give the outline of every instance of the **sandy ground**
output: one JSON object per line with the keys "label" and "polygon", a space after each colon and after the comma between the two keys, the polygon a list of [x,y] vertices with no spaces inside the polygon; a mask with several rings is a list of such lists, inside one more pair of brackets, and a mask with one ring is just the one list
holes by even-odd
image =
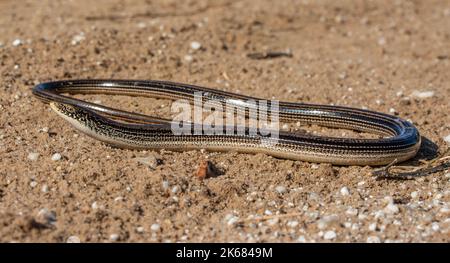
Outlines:
{"label": "sandy ground", "polygon": [[[75,78],[161,79],[201,85],[254,96],[291,101],[352,106],[396,114],[413,122],[428,141],[415,159],[406,164],[415,165],[421,159],[428,159],[448,149],[444,138],[450,134],[450,1],[125,1],[16,1],[0,0],[0,241],[7,242],[201,242],[235,241],[240,242],[412,242],[450,242],[449,171],[440,172],[414,180],[376,180],[371,174],[373,167],[343,167],[277,159],[262,154],[206,153],[195,151],[177,153],[166,151],[159,153],[111,148],[76,131],[32,95],[30,89],[39,82]],[[85,98],[122,108],[163,116],[171,115],[168,101],[98,96]],[[207,158],[224,173],[220,176],[200,181],[194,176],[201,158]],[[293,56],[263,60],[250,59],[246,55],[253,52],[288,50],[292,50]],[[136,160],[154,156],[162,162],[152,169]],[[200,43],[202,48],[195,50],[190,46],[193,41]]]}

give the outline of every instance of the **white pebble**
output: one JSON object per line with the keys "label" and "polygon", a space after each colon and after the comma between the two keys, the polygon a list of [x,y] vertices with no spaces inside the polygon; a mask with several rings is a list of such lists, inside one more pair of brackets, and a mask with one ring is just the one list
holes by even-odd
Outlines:
{"label": "white pebble", "polygon": [[293,228],[297,227],[299,224],[299,222],[294,220],[295,221],[288,221],[287,224],[288,227]]}
{"label": "white pebble", "polygon": [[279,192],[277,193],[282,194],[286,193],[287,189],[286,191],[286,187],[282,186],[278,186],[275,188],[276,192]]}
{"label": "white pebble", "polygon": [[395,214],[399,212],[399,210],[398,206],[392,203],[390,203],[384,208],[384,212],[390,214]]}
{"label": "white pebble", "polygon": [[95,201],[91,204],[91,208],[95,210],[96,209],[98,209],[98,205],[96,201]]}
{"label": "white pebble", "polygon": [[62,157],[60,153],[56,153],[52,155],[51,160],[54,161],[59,161],[61,158]]}
{"label": "white pebble", "polygon": [[418,197],[418,193],[419,192],[415,191],[410,194],[412,196],[410,197],[414,199]]}
{"label": "white pebble", "polygon": [[45,183],[43,186],[42,184],[41,191],[41,192],[46,193],[48,192],[48,187]]}
{"label": "white pebble", "polygon": [[351,207],[346,210],[346,214],[350,216],[356,216],[358,213],[358,209],[356,209]]}
{"label": "white pebble", "polygon": [[272,212],[269,210],[265,210],[264,214],[267,215],[272,215]]}
{"label": "white pebble", "polygon": [[437,222],[433,222],[435,223],[432,223],[432,230],[436,232],[437,231],[439,231],[440,227],[438,223]]}
{"label": "white pebble", "polygon": [[137,27],[143,29],[141,28],[145,28],[147,25],[145,24],[147,23],[141,22],[137,24]]}
{"label": "white pebble", "polygon": [[237,222],[239,221],[239,217],[235,216],[232,216],[232,217],[228,219],[227,223],[229,226],[233,225]]}
{"label": "white pebble", "polygon": [[155,223],[156,224],[152,224],[150,228],[153,232],[156,232],[160,230],[160,225]]}
{"label": "white pebble", "polygon": [[297,240],[297,242],[302,243],[306,243],[306,238],[303,236],[299,236]]}
{"label": "white pebble", "polygon": [[81,242],[79,238],[80,237],[74,236],[69,236],[66,241],[66,243],[79,243]]}
{"label": "white pebble", "polygon": [[144,231],[144,227],[140,226],[141,227],[137,227],[136,230],[138,233],[143,233]]}
{"label": "white pebble", "polygon": [[381,46],[386,44],[386,39],[384,37],[380,37],[378,40],[378,44]]}
{"label": "white pebble", "polygon": [[444,137],[444,141],[449,144],[450,144],[450,134]]}
{"label": "white pebble", "polygon": [[392,115],[393,114],[397,113],[397,112],[394,108],[390,108],[389,111]]}
{"label": "white pebble", "polygon": [[154,170],[158,166],[160,161],[158,159],[154,154],[150,154],[150,155],[143,157],[136,157],[135,160],[139,163],[143,164],[149,167],[149,168]]}
{"label": "white pebble", "polygon": [[377,224],[375,223],[371,223],[368,228],[370,231],[375,231],[377,227]]}
{"label": "white pebble", "polygon": [[193,60],[193,56],[189,55],[185,55],[184,58],[184,60],[188,62],[192,62]]}
{"label": "white pebble", "polygon": [[197,50],[201,48],[201,43],[197,42],[198,41],[194,41],[190,43],[190,47],[194,50]]}
{"label": "white pebble", "polygon": [[23,43],[21,39],[15,39],[12,43],[13,46],[18,46],[22,44]]}
{"label": "white pebble", "polygon": [[435,93],[434,91],[415,91],[412,93],[412,97],[413,96],[417,98],[424,99],[432,97],[436,94]]}
{"label": "white pebble", "polygon": [[119,235],[114,233],[115,234],[111,234],[109,238],[111,242],[112,240],[113,242],[118,240],[119,239]]}
{"label": "white pebble", "polygon": [[367,243],[380,243],[381,241],[379,237],[375,236],[369,236],[367,239]]}
{"label": "white pebble", "polygon": [[39,155],[39,153],[31,152],[33,153],[29,153],[28,155],[28,159],[32,161],[36,161],[38,159]]}
{"label": "white pebble", "polygon": [[344,196],[348,196],[350,193],[348,188],[344,186],[344,188],[343,186],[340,190],[341,195]]}
{"label": "white pebble", "polygon": [[162,182],[162,186],[163,190],[167,190],[169,187],[169,182],[165,180]]}
{"label": "white pebble", "polygon": [[336,238],[336,233],[333,231],[327,231],[326,233],[325,231],[324,238],[324,239],[329,240]]}
{"label": "white pebble", "polygon": [[32,181],[31,183],[30,181],[30,187],[34,188],[35,187],[37,186],[37,182],[36,181]]}
{"label": "white pebble", "polygon": [[72,45],[76,45],[85,39],[84,31],[83,33],[82,31],[80,34],[74,36],[72,39],[71,43]]}
{"label": "white pebble", "polygon": [[317,169],[320,167],[316,164],[312,164],[311,167],[311,169]]}

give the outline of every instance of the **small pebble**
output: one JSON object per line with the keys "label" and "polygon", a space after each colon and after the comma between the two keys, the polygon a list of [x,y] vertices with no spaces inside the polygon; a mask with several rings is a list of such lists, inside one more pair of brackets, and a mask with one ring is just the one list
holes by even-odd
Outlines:
{"label": "small pebble", "polygon": [[66,243],[79,243],[81,242],[79,238],[80,237],[74,236],[69,236],[66,241]]}
{"label": "small pebble", "polygon": [[358,209],[352,208],[351,207],[346,210],[346,214],[350,216],[356,216],[358,213]]}
{"label": "small pebble", "polygon": [[190,47],[194,50],[197,50],[201,48],[201,43],[197,42],[198,41],[194,41],[190,43]]}
{"label": "small pebble", "polygon": [[96,201],[95,201],[91,204],[91,208],[95,210],[98,209],[98,205]]}
{"label": "small pebble", "polygon": [[22,43],[22,40],[18,39],[15,39],[12,43],[13,46],[17,46],[22,45],[23,41]]}
{"label": "small pebble", "polygon": [[153,232],[156,232],[160,230],[160,225],[155,223],[156,224],[152,224],[150,228]]}
{"label": "small pebble", "polygon": [[52,155],[51,160],[54,161],[59,161],[61,158],[62,157],[60,153],[56,153]]}
{"label": "small pebble", "polygon": [[193,56],[189,55],[185,55],[184,58],[184,60],[188,62],[192,62],[193,60]]}
{"label": "small pebble", "polygon": [[235,216],[232,216],[232,217],[228,219],[227,223],[229,226],[233,225],[237,222],[239,221],[239,217]]}
{"label": "small pebble", "polygon": [[378,44],[381,46],[385,45],[386,43],[386,39],[384,37],[380,37],[378,40]]}
{"label": "small pebble", "polygon": [[48,187],[45,183],[43,186],[42,184],[41,191],[41,192],[46,193],[48,192]]}
{"label": "small pebble", "polygon": [[377,225],[376,223],[371,223],[368,228],[370,231],[376,231]]}
{"label": "small pebble", "polygon": [[286,193],[287,189],[286,191],[286,187],[282,186],[278,186],[275,188],[276,192],[279,192],[277,193],[282,194]]}
{"label": "small pebble", "polygon": [[419,192],[415,191],[410,194],[411,198],[413,198],[414,199],[418,197],[418,193]]}
{"label": "small pebble", "polygon": [[109,238],[109,240],[114,242],[118,240],[119,239],[119,235],[114,233],[115,234],[111,234]]}
{"label": "small pebble", "polygon": [[28,159],[32,161],[36,161],[38,159],[39,155],[39,153],[31,152],[33,153],[29,153],[28,155]]}
{"label": "small pebble", "polygon": [[328,227],[329,225],[334,223],[338,221],[339,219],[337,215],[328,215],[330,216],[325,216],[319,220],[318,219],[317,226],[320,229],[324,229]]}
{"label": "small pebble", "polygon": [[37,182],[36,181],[32,181],[31,183],[30,181],[30,187],[34,188],[35,187],[37,186]]}
{"label": "small pebble", "polygon": [[420,99],[424,99],[432,97],[436,94],[435,93],[434,91],[415,91],[412,93],[412,97],[413,96]]}
{"label": "small pebble", "polygon": [[136,231],[139,233],[143,233],[144,231],[144,227],[140,226],[136,228]]}
{"label": "small pebble", "polygon": [[302,243],[306,243],[306,238],[303,236],[299,236],[297,240],[297,242]]}
{"label": "small pebble", "polygon": [[137,162],[145,165],[154,170],[159,165],[160,161],[154,154],[151,154],[145,157],[140,157],[134,158]]}
{"label": "small pebble", "polygon": [[311,169],[318,169],[319,167],[320,166],[316,164],[312,164],[311,167]]}
{"label": "small pebble", "polygon": [[342,187],[340,190],[341,195],[344,196],[348,196],[350,193],[348,188],[346,187]]}
{"label": "small pebble", "polygon": [[45,224],[53,224],[57,221],[56,214],[54,211],[49,211],[48,209],[44,208],[40,210],[37,215],[37,220]]}
{"label": "small pebble", "polygon": [[389,203],[384,209],[383,211],[388,214],[396,214],[400,211],[399,210],[398,206],[392,203]]}
{"label": "small pebble", "polygon": [[165,179],[162,183],[162,186],[163,190],[167,190],[169,187],[169,182],[166,180]]}
{"label": "small pebble", "polygon": [[299,222],[294,220],[295,221],[288,221],[287,224],[288,227],[293,228],[297,227],[299,224]]}
{"label": "small pebble", "polygon": [[450,134],[444,137],[444,141],[449,144],[450,144]]}
{"label": "small pebble", "polygon": [[433,224],[432,222],[432,230],[436,232],[439,231],[440,227],[438,223],[434,222]]}
{"label": "small pebble", "polygon": [[336,233],[333,231],[328,231],[326,232],[325,232],[324,236],[323,236],[325,240],[331,240],[336,238]]}
{"label": "small pebble", "polygon": [[76,45],[78,44],[85,39],[85,37],[84,32],[79,33],[81,34],[75,35],[72,39],[71,43],[72,45]]}
{"label": "small pebble", "polygon": [[380,243],[381,241],[379,237],[375,236],[369,236],[367,239],[367,243]]}

